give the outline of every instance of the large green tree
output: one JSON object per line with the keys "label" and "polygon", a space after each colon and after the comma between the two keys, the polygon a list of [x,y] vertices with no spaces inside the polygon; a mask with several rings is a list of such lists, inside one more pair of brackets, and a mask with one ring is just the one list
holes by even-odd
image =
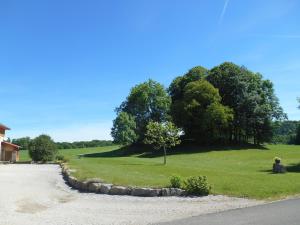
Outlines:
{"label": "large green tree", "polygon": [[265,141],[269,141],[272,135],[272,130],[271,121],[275,119],[283,119],[285,115],[274,92],[272,81],[262,79],[262,75],[258,73],[254,73],[244,67],[238,66],[232,63],[226,62],[213,68],[209,73],[206,79],[217,88],[218,88],[224,105],[228,106],[234,110],[234,120],[230,130],[231,134],[230,137],[236,142],[248,141],[251,137],[257,145]]}
{"label": "large green tree", "polygon": [[[210,143],[222,139],[224,140],[224,133],[226,137],[226,131],[233,117],[232,112],[229,107],[226,107],[221,104],[221,98],[217,89],[212,86],[209,82],[204,79],[205,76],[199,76],[195,81],[191,81],[185,84],[182,91],[181,96],[175,97],[172,103],[172,113],[173,119],[176,125],[184,130],[186,138],[191,138],[195,141],[203,143]],[[193,80],[195,79],[188,79],[189,75],[185,75],[184,80]],[[174,86],[171,85],[171,88],[174,90]]]}
{"label": "large green tree", "polygon": [[[150,80],[135,86],[131,90],[129,95],[125,101],[116,110],[118,114],[124,112],[131,116],[134,120],[136,124],[135,133],[138,138],[135,142],[142,143],[144,138],[145,133],[147,124],[151,121],[158,122],[166,122],[169,118],[169,113],[171,101],[170,97],[167,93],[164,87],[159,83],[150,79]],[[117,130],[114,123],[112,130]]]}
{"label": "large green tree", "polygon": [[125,112],[121,111],[117,116],[117,117],[113,122],[113,127],[111,133],[115,143],[123,144],[125,145],[129,145],[137,141],[138,140],[138,136],[136,133],[136,124],[134,116],[131,115]]}
{"label": "large green tree", "polygon": [[184,106],[184,102],[183,98],[184,92],[186,85],[190,83],[190,82],[197,81],[204,78],[208,75],[209,70],[203,67],[199,66],[198,66],[189,70],[185,75],[176,77],[172,82],[168,90],[172,100],[171,108],[170,112],[174,123],[178,126],[182,127],[182,122],[185,118],[185,113],[183,110]]}

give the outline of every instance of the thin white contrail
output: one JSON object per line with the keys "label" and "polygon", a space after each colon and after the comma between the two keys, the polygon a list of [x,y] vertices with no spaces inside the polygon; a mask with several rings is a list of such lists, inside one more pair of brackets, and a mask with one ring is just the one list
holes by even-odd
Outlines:
{"label": "thin white contrail", "polygon": [[219,19],[219,26],[223,21],[223,19],[225,15],[227,8],[228,4],[230,0],[225,0],[225,2],[221,13]]}

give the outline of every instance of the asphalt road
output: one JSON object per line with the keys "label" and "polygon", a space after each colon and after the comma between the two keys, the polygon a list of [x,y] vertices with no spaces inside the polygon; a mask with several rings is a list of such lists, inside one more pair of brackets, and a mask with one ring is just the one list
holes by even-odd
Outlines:
{"label": "asphalt road", "polygon": [[294,199],[292,200],[287,200],[268,204],[241,209],[232,210],[224,212],[193,217],[181,220],[174,221],[167,223],[162,223],[159,225],[182,225],[180,224],[189,225],[300,225],[300,199]]}

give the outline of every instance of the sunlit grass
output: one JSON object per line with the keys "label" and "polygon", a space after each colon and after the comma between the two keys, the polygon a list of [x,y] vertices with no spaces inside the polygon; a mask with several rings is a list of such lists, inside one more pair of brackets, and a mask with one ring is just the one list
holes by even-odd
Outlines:
{"label": "sunlit grass", "polygon": [[[232,150],[227,148],[226,150],[212,149],[202,152],[206,149],[201,148],[201,152],[189,151],[182,148],[179,154],[168,155],[167,162],[167,166],[162,164],[163,160],[162,156],[151,156],[129,155],[121,157],[118,156],[118,146],[83,149],[78,149],[62,150],[61,152],[65,157],[69,159],[68,165],[72,168],[77,170],[73,175],[81,179],[99,177],[110,183],[124,185],[162,187],[168,185],[169,177],[174,174],[179,175],[185,178],[189,176],[200,175],[206,175],[209,181],[212,185],[214,194],[223,194],[235,196],[261,199],[272,198],[279,198],[300,193],[300,167],[296,165],[300,162],[300,146],[278,145],[269,145],[264,149],[250,149]],[[272,174],[271,171],[273,160],[276,155],[283,160],[283,164],[289,166],[290,171],[286,174]],[[27,151],[21,151],[21,160],[28,160]],[[79,158],[77,155],[95,153],[86,157]]]}

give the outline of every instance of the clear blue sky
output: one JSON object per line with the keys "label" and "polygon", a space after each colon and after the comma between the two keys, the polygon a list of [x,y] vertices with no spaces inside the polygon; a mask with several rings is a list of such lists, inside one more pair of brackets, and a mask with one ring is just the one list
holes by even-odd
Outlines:
{"label": "clear blue sky", "polygon": [[0,0],[0,71],[1,85],[0,90],[1,98],[0,121],[13,129],[7,134],[11,137],[34,136],[43,133],[50,134],[55,140],[63,141],[98,139],[108,139],[113,118],[115,117],[114,108],[124,100],[132,86],[148,79],[152,78],[168,86],[174,77],[184,74],[190,68],[199,65],[210,68],[225,61],[231,61],[260,73],[274,82],[277,94],[283,107],[290,119],[300,120],[300,112],[297,108],[296,96],[300,96],[300,1],[296,0],[185,0],[118,0],[26,0]]}

